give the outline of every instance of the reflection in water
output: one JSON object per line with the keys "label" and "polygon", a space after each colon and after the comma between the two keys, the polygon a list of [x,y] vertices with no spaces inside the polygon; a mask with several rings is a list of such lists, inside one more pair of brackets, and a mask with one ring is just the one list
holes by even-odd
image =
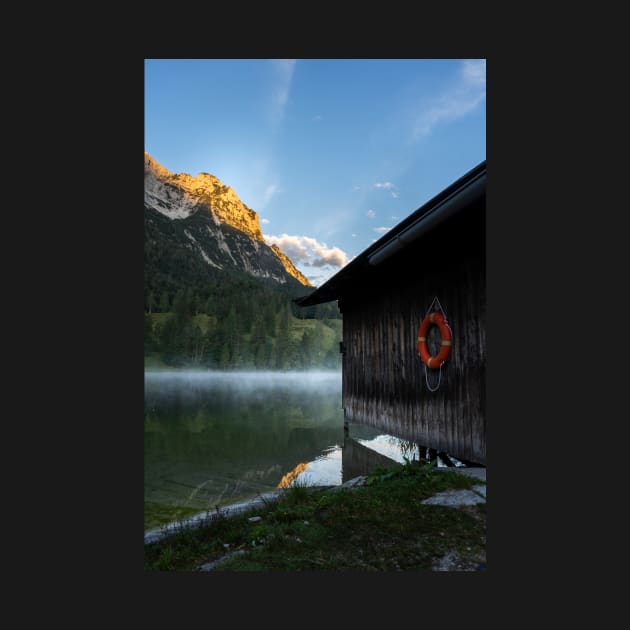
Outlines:
{"label": "reflection in water", "polygon": [[417,457],[417,446],[368,427],[352,424],[344,445],[343,412],[341,405],[341,372],[301,373],[279,373],[145,372],[144,452],[145,527],[156,526],[156,514],[163,520],[176,518],[175,510],[181,508],[202,511],[242,500],[293,483],[309,485],[338,485],[359,474],[368,474],[378,465],[391,465],[403,461],[402,456]]}
{"label": "reflection in water", "polygon": [[365,446],[358,441],[346,435],[342,454],[343,472],[343,478],[344,482],[358,476],[371,474],[377,467],[388,468],[397,465],[395,461]]}
{"label": "reflection in water", "polygon": [[356,440],[364,446],[399,463],[404,463],[404,457],[410,460],[420,458],[418,445],[390,435],[381,434],[371,439],[362,439]]}
{"label": "reflection in water", "polygon": [[[307,465],[343,444],[343,412],[341,408],[341,377],[339,372],[305,374],[285,373],[147,373],[145,377],[144,457],[145,513],[167,517],[180,507],[202,511],[242,500],[276,488],[283,478],[299,464]],[[328,485],[338,482],[326,480],[316,482]]]}
{"label": "reflection in water", "polygon": [[296,478],[295,483],[307,485],[340,485],[346,480],[342,474],[342,453],[343,449],[340,445],[326,450],[318,457],[314,460],[308,463],[306,468]]}
{"label": "reflection in water", "polygon": [[298,476],[306,470],[309,464],[303,463],[299,463],[295,468],[283,476],[279,483],[277,487],[280,488],[288,488],[294,483]]}

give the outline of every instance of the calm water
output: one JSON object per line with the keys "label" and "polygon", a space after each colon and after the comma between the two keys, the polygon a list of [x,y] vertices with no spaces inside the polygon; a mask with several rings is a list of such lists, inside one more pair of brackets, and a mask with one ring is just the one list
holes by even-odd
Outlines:
{"label": "calm water", "polygon": [[144,464],[145,526],[155,526],[148,513],[166,515],[179,507],[202,511],[235,502],[297,481],[315,485],[337,485],[382,463],[402,460],[403,455],[414,456],[413,445],[360,425],[351,425],[349,434],[344,437],[340,372],[302,373],[277,373],[145,372]]}

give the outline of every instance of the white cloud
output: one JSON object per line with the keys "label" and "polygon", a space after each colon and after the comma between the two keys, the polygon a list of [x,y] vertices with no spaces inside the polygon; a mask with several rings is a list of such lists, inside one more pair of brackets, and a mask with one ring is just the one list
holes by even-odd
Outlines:
{"label": "white cloud", "polygon": [[455,121],[465,116],[476,109],[486,98],[486,62],[484,58],[480,60],[466,60],[462,62],[456,84],[451,88],[433,100],[426,102],[416,116],[412,131],[412,138],[416,140],[431,133],[436,125]]}
{"label": "white cloud", "polygon": [[356,237],[358,235],[354,233],[351,234],[352,237]]}
{"label": "white cloud", "polygon": [[464,60],[461,71],[462,76],[465,81],[473,85],[481,86],[485,91],[486,79],[486,59],[480,59],[476,60]]}
{"label": "white cloud", "polygon": [[[325,243],[321,243],[311,237],[295,235],[289,235],[285,233],[279,236],[271,235],[263,235],[267,245],[277,245],[310,280],[316,284],[309,274],[309,269],[314,267],[331,273],[345,266],[349,261],[347,254],[338,247],[328,247]],[[322,276],[316,276],[319,280]]]}
{"label": "white cloud", "polygon": [[262,218],[261,221],[262,224],[269,224],[270,222],[271,221],[265,218]]}
{"label": "white cloud", "polygon": [[380,234],[384,234],[388,231],[392,229],[391,227],[376,227],[372,230]]}
{"label": "white cloud", "polygon": [[376,212],[373,210],[368,210],[366,214],[367,214],[368,217],[373,218],[376,216]]}
{"label": "white cloud", "polygon": [[266,187],[263,198],[263,206],[266,206],[270,202],[272,198],[276,193],[281,192],[280,188],[275,184],[271,184]]}
{"label": "white cloud", "polygon": [[356,191],[360,190],[360,186],[355,186],[351,189],[354,191]]}
{"label": "white cloud", "polygon": [[274,83],[273,84],[271,98],[271,113],[272,121],[277,124],[282,120],[285,109],[288,103],[290,94],[292,81],[296,63],[296,59],[289,59],[287,60],[273,60]]}
{"label": "white cloud", "polygon": [[391,195],[394,198],[399,198],[399,193],[397,192],[392,192]]}
{"label": "white cloud", "polygon": [[329,277],[329,276],[317,274],[305,274],[308,278],[311,283],[314,287],[318,287],[325,283],[325,282]]}
{"label": "white cloud", "polygon": [[374,184],[374,188],[390,189],[395,187],[393,183],[387,181],[385,182],[378,182]]}

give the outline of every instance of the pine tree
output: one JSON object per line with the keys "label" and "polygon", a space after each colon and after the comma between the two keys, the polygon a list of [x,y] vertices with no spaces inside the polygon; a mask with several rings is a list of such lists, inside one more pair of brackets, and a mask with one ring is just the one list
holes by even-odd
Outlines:
{"label": "pine tree", "polygon": [[268,302],[264,302],[261,306],[263,310],[262,324],[262,328],[265,334],[271,336],[275,336],[275,325],[276,320],[274,310],[274,306]]}
{"label": "pine tree", "polygon": [[202,331],[199,325],[194,325],[192,333],[191,356],[192,362],[197,365],[201,363],[203,357],[204,349],[204,336]]}
{"label": "pine tree", "polygon": [[144,324],[144,348],[145,354],[152,351],[154,348],[153,327],[153,323],[151,315],[149,313],[145,313]]}
{"label": "pine tree", "polygon": [[305,330],[302,339],[302,363],[305,368],[317,365],[317,348],[319,340],[318,336],[314,330],[310,328]]}
{"label": "pine tree", "polygon": [[265,350],[265,343],[260,343],[256,346],[255,353],[255,357],[254,361],[256,369],[263,369],[268,367],[267,362]]}
{"label": "pine tree", "polygon": [[192,317],[195,313],[194,293],[191,287],[187,287],[185,291],[185,311],[188,318]]}
{"label": "pine tree", "polygon": [[164,362],[169,365],[178,366],[182,364],[183,358],[182,354],[183,328],[176,317],[173,316],[168,318],[162,328],[161,342],[160,345],[162,349]]}
{"label": "pine tree", "polygon": [[160,312],[165,313],[170,311],[170,303],[169,296],[166,290],[162,294],[160,301],[160,305],[159,306]]}
{"label": "pine tree", "polygon": [[238,336],[237,323],[236,310],[234,306],[232,305],[229,310],[227,315],[223,323],[223,327],[224,331],[225,339],[231,349],[236,345],[236,341]]}
{"label": "pine tree", "polygon": [[228,368],[230,361],[230,352],[227,343],[225,343],[222,348],[219,361],[219,368],[223,370]]}
{"label": "pine tree", "polygon": [[190,317],[190,290],[180,289],[177,292],[173,301],[173,312],[179,326],[183,329],[183,327]]}
{"label": "pine tree", "polygon": [[277,318],[275,364],[276,369],[288,369],[290,361],[290,348],[289,329],[290,314],[287,309],[288,305],[285,303],[278,314]]}

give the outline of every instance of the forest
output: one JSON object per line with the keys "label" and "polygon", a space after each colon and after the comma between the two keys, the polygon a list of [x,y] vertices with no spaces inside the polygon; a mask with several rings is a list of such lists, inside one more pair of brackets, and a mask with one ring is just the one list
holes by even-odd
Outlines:
{"label": "forest", "polygon": [[341,369],[341,357],[339,350],[342,334],[342,317],[335,303],[302,308],[293,303],[293,293],[248,280],[231,279],[205,285],[201,291],[198,287],[181,287],[173,293],[164,288],[159,295],[149,286],[145,294],[144,335],[145,369],[169,367],[226,370],[247,370],[254,369],[279,370]]}

